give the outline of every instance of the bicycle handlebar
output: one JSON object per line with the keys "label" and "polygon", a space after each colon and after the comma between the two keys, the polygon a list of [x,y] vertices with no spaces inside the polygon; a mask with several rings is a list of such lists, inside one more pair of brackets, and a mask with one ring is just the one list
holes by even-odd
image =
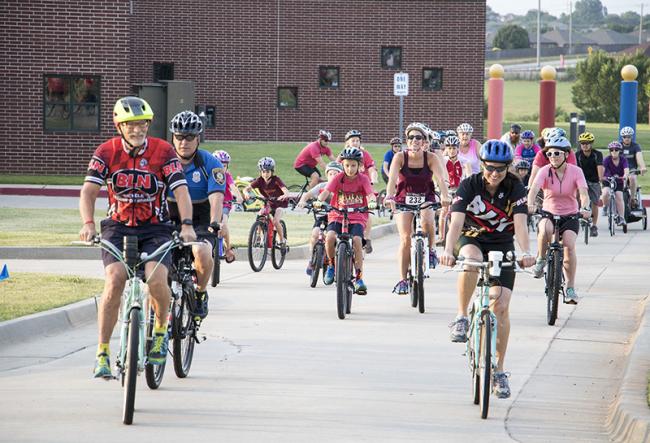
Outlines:
{"label": "bicycle handlebar", "polygon": [[356,208],[350,207],[337,208],[328,204],[322,204],[322,210],[326,212],[332,211],[336,212],[340,214],[359,213],[364,213],[375,214],[367,207],[360,207]]}
{"label": "bicycle handlebar", "polygon": [[427,201],[417,205],[412,205],[400,203],[395,203],[395,208],[396,210],[412,212],[418,212],[422,210],[431,208],[435,210],[441,208],[441,203]]}

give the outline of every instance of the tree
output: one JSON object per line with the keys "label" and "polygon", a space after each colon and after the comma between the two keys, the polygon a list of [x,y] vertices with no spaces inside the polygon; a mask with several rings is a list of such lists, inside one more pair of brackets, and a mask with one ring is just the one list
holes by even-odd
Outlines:
{"label": "tree", "polygon": [[647,83],[650,78],[650,60],[641,53],[619,57],[612,57],[603,51],[599,51],[594,53],[585,60],[579,63],[576,68],[576,81],[572,88],[573,101],[574,105],[583,111],[589,121],[604,122],[614,122],[618,121],[620,109],[620,85],[621,79],[620,72],[622,67],[628,64],[636,66],[639,72],[637,80],[640,86],[637,105],[637,121],[648,121],[648,106],[649,98],[642,88],[648,91]]}
{"label": "tree", "polygon": [[512,49],[529,48],[530,44],[527,32],[521,27],[513,24],[502,26],[499,30],[498,30],[493,40],[493,46],[502,49]]}
{"label": "tree", "polygon": [[602,23],[604,19],[603,6],[600,0],[579,0],[575,3],[575,7],[572,18],[574,23],[579,25],[592,26]]}
{"label": "tree", "polygon": [[499,14],[492,10],[492,9],[489,5],[487,6],[486,7],[486,21],[489,22],[499,22],[501,21],[501,17]]}

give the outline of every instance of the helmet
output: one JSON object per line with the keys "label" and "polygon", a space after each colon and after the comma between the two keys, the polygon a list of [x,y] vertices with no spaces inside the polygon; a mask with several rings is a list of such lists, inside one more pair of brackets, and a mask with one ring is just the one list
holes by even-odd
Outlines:
{"label": "helmet", "polygon": [[456,131],[459,133],[473,133],[473,127],[468,123],[463,123],[458,126]]}
{"label": "helmet", "polygon": [[535,137],[535,135],[533,131],[531,130],[526,130],[521,133],[521,138],[524,139],[529,139],[533,140]]}
{"label": "helmet", "polygon": [[629,126],[626,126],[620,129],[620,136],[623,137],[630,136],[630,137],[634,136],[635,132],[633,128]]}
{"label": "helmet", "polygon": [[494,139],[490,139],[481,146],[479,155],[481,160],[484,162],[489,162],[510,163],[513,159],[513,155],[509,146],[504,142]]}
{"label": "helmet", "polygon": [[269,157],[262,157],[258,162],[258,169],[261,171],[273,171],[275,168],[275,162],[273,158]]}
{"label": "helmet", "polygon": [[562,136],[555,136],[551,133],[546,141],[545,147],[547,148],[558,149],[567,152],[570,150],[571,146],[570,142],[566,137]]}
{"label": "helmet", "polygon": [[322,130],[319,130],[319,138],[327,141],[331,141],[332,139],[332,134],[328,131],[324,130],[320,129]]}
{"label": "helmet", "polygon": [[551,139],[561,137],[566,138],[566,133],[564,129],[556,127],[552,127],[554,128],[549,128],[545,135],[543,136],[546,142],[547,142]]}
{"label": "helmet", "polygon": [[595,140],[595,138],[593,134],[589,132],[585,132],[581,134],[580,133],[578,140],[581,143],[593,143]]}
{"label": "helmet", "polygon": [[397,144],[401,145],[402,143],[402,139],[398,137],[395,137],[391,139],[389,143],[391,146]]}
{"label": "helmet", "polygon": [[347,147],[349,148],[344,148],[340,155],[342,160],[348,159],[349,160],[355,160],[361,162],[363,155],[362,151],[358,148],[354,147]]}
{"label": "helmet", "polygon": [[173,117],[170,122],[169,131],[174,134],[178,133],[198,135],[203,131],[203,123],[198,115],[191,111],[182,111]]}
{"label": "helmet", "polygon": [[222,164],[226,164],[230,162],[231,158],[228,152],[227,152],[223,150],[218,150],[213,153],[213,156],[219,160],[220,160]]}
{"label": "helmet", "polygon": [[531,168],[531,166],[529,162],[525,160],[521,159],[523,160],[518,161],[514,166],[515,169],[523,169],[530,170]]}
{"label": "helmet", "polygon": [[422,134],[428,142],[431,133],[430,129],[423,124],[421,123],[415,122],[408,125],[405,131],[405,135],[408,137],[409,132],[413,130],[416,130]]}
{"label": "helmet", "polygon": [[614,142],[609,143],[608,148],[610,151],[614,150],[621,151],[623,148],[621,143],[617,141],[612,141]]}
{"label": "helmet", "polygon": [[332,161],[327,164],[325,169],[326,173],[331,170],[334,170],[339,172],[343,172],[343,168],[342,164],[336,161]]}
{"label": "helmet", "polygon": [[448,136],[450,137],[446,137],[444,143],[447,146],[454,146],[458,147],[460,143],[459,138],[456,136]]}
{"label": "helmet", "polygon": [[440,142],[443,137],[443,133],[442,135],[441,131],[432,131],[431,133],[431,137],[432,141],[435,141]]}
{"label": "helmet", "polygon": [[145,100],[141,98],[132,96],[129,96],[118,99],[114,106],[113,113],[113,120],[115,125],[123,122],[145,120],[152,120],[154,116],[153,110]]}
{"label": "helmet", "polygon": [[353,129],[353,130],[348,131],[346,135],[345,136],[345,141],[353,137],[357,137],[361,138],[361,134],[362,135],[360,131],[356,130]]}
{"label": "helmet", "polygon": [[457,135],[456,131],[450,129],[445,132],[445,137],[456,136],[458,136]]}

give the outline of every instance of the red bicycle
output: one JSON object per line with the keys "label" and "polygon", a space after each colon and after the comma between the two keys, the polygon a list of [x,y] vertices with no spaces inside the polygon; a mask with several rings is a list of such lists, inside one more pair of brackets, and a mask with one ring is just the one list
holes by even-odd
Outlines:
{"label": "red bicycle", "polygon": [[283,230],[285,243],[281,245],[272,220],[273,215],[271,209],[270,202],[277,199],[267,199],[260,197],[253,197],[256,199],[264,202],[264,207],[259,211],[255,221],[251,227],[249,234],[248,247],[248,257],[250,266],[254,272],[258,272],[262,270],[266,262],[270,249],[272,265],[276,269],[280,269],[284,263],[288,248],[286,241],[287,237],[287,229],[284,220],[280,222]]}

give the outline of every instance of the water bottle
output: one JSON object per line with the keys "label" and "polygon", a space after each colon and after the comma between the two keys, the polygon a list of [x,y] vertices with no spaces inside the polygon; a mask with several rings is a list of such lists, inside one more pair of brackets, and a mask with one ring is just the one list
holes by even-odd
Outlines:
{"label": "water bottle", "polygon": [[501,273],[501,264],[503,260],[503,251],[489,251],[488,253],[489,273],[491,277],[499,277]]}

